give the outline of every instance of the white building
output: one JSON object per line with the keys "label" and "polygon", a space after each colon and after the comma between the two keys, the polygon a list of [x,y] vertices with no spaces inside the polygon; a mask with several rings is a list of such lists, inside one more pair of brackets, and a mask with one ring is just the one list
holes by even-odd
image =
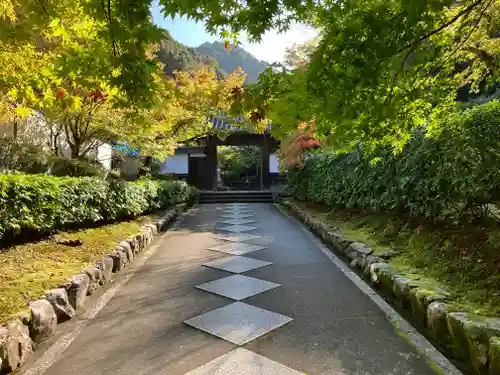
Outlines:
{"label": "white building", "polygon": [[[55,131],[45,120],[42,114],[37,114],[20,121],[15,125],[11,123],[5,124],[0,124],[0,137],[5,136],[15,136],[18,141],[35,145],[47,150],[54,150],[56,146],[59,152],[64,156],[69,158],[71,154],[70,148],[63,133],[56,136]],[[107,169],[111,169],[113,150],[110,144],[103,143],[89,151],[87,156],[98,161]]]}

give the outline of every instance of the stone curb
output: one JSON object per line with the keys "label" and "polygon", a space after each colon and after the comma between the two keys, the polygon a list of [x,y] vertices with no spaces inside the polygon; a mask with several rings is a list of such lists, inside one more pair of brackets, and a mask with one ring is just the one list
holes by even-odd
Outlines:
{"label": "stone curb", "polygon": [[20,313],[17,318],[10,321],[5,325],[0,326],[0,375],[8,374],[18,369],[24,364],[36,345],[53,336],[57,329],[58,325],[74,317],[75,313],[83,304],[87,296],[93,294],[103,285],[111,281],[112,275],[125,267],[152,242],[155,235],[166,230],[171,223],[186,210],[188,204],[183,203],[170,208],[157,220],[141,227],[140,233],[119,243],[110,253],[100,258],[95,264],[84,269],[59,287],[47,291],[45,298],[31,301],[28,306],[28,311]]}
{"label": "stone curb", "polygon": [[364,244],[347,240],[339,233],[331,230],[327,224],[315,218],[290,200],[284,200],[281,204],[292,211],[304,224],[335,252],[348,259],[351,267],[360,270],[364,277],[374,286],[392,299],[395,304],[411,313],[420,327],[424,329],[427,336],[452,353],[457,359],[467,362],[477,374],[500,375],[500,319],[475,315],[459,311],[459,307],[455,306],[451,297],[445,290],[418,280],[409,278],[385,261],[392,254],[381,254],[373,255],[373,250]]}

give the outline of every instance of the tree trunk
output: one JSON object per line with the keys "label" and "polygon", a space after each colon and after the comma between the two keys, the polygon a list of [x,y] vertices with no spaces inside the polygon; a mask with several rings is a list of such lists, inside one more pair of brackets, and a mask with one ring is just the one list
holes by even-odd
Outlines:
{"label": "tree trunk", "polygon": [[151,173],[151,167],[153,163],[153,157],[151,156],[146,156],[144,162],[143,166],[141,167],[139,171],[138,176],[139,177],[145,176]]}
{"label": "tree trunk", "polygon": [[13,127],[13,139],[16,140],[17,140],[18,136],[18,120],[16,120],[18,119],[14,120]]}
{"label": "tree trunk", "polygon": [[55,132],[52,126],[50,128],[50,138],[49,145],[51,149],[54,156],[59,156],[59,138],[60,132]]}
{"label": "tree trunk", "polygon": [[59,135],[54,135],[53,138],[53,142],[52,149],[54,156],[59,156],[59,148],[58,141]]}
{"label": "tree trunk", "polygon": [[75,144],[70,144],[71,155],[71,159],[73,159],[75,160],[80,158],[80,152],[81,147],[78,142],[75,142]]}
{"label": "tree trunk", "polygon": [[149,168],[152,166],[153,162],[153,157],[151,156],[146,156],[145,159],[144,163],[144,167]]}

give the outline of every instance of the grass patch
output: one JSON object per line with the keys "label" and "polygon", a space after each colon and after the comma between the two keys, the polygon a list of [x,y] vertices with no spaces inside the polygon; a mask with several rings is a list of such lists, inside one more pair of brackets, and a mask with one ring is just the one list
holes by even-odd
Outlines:
{"label": "grass patch", "polygon": [[[137,234],[141,226],[153,219],[156,215],[148,215],[131,220],[88,229],[60,233],[46,240],[14,246],[1,250],[0,255],[0,323],[4,323],[14,315],[26,308],[29,301],[44,296],[46,290],[57,286],[82,269],[92,264],[99,258],[109,252],[118,242]],[[81,239],[84,245],[76,247],[65,246],[57,243],[58,240]]]}
{"label": "grass patch", "polygon": [[340,231],[346,238],[364,243],[373,248],[375,253],[396,249],[398,255],[389,261],[399,270],[414,278],[418,278],[433,285],[439,284],[450,293],[454,303],[466,311],[481,315],[494,316],[500,315],[500,228],[496,225],[473,225],[449,226],[441,224],[423,223],[412,218],[402,218],[386,213],[369,213],[332,207],[306,202],[295,201],[301,208],[306,209],[317,218],[329,224],[331,228]]}

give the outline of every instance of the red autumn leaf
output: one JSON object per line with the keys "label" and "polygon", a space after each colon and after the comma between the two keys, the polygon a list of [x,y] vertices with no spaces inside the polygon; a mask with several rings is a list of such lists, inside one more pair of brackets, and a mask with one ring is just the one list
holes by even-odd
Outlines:
{"label": "red autumn leaf", "polygon": [[225,50],[229,50],[229,51],[231,50],[231,46],[229,42],[228,41],[224,41],[224,48]]}
{"label": "red autumn leaf", "polygon": [[65,93],[64,89],[61,89],[57,92],[56,97],[58,99],[63,99],[65,97]]}
{"label": "red autumn leaf", "polygon": [[106,95],[101,91],[98,90],[91,92],[90,95],[91,98],[97,101],[98,100],[104,100],[106,99]]}

